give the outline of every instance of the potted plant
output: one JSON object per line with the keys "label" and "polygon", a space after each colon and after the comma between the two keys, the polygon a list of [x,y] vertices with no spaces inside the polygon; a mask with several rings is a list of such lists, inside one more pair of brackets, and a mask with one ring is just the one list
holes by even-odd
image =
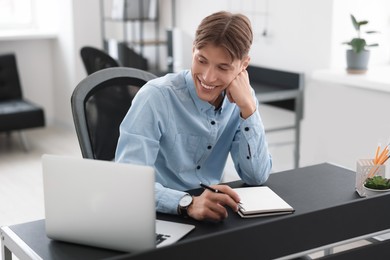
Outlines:
{"label": "potted plant", "polygon": [[364,183],[365,194],[367,198],[368,197],[369,197],[376,194],[390,191],[390,179],[380,176],[376,176],[369,178],[368,177]]}
{"label": "potted plant", "polygon": [[[347,72],[353,74],[361,74],[366,72],[369,59],[370,55],[370,51],[366,47],[371,47],[378,46],[377,42],[372,44],[367,44],[366,40],[361,36],[361,27],[368,24],[368,20],[358,21],[351,13],[351,19],[355,30],[356,30],[357,36],[350,41],[343,43],[351,46],[351,49],[347,50],[346,54],[347,62]],[[366,31],[367,34],[377,33],[377,31]]]}

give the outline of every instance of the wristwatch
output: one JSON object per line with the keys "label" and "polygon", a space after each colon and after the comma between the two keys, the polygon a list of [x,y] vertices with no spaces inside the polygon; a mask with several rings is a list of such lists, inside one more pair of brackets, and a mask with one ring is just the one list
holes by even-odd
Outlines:
{"label": "wristwatch", "polygon": [[190,194],[186,194],[180,199],[178,207],[178,211],[179,215],[181,215],[185,217],[188,217],[188,213],[187,211],[189,206],[192,204],[193,200],[192,196]]}

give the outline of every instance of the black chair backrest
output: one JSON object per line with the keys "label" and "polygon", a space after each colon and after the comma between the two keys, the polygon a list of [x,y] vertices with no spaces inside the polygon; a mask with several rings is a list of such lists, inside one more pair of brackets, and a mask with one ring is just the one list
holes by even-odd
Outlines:
{"label": "black chair backrest", "polygon": [[99,70],[112,67],[118,67],[120,66],[119,62],[109,55],[109,54],[102,50],[90,46],[86,46],[82,48],[81,47],[80,53],[82,60],[88,75],[89,75]]}
{"label": "black chair backrest", "polygon": [[[304,75],[300,73],[286,71],[273,69],[264,67],[249,65],[247,69],[252,86],[256,89],[257,85],[261,86],[261,90],[262,89],[266,91],[274,92],[286,90],[298,90],[303,91],[304,79]],[[286,100],[265,102],[263,103],[273,106],[292,111],[302,108],[297,108],[296,105],[295,99],[288,99]],[[261,91],[257,92],[261,94]]]}
{"label": "black chair backrest", "polygon": [[22,99],[22,92],[16,60],[15,54],[11,53],[7,54],[0,55],[0,100]]}
{"label": "black chair backrest", "polygon": [[71,97],[71,103],[73,118],[82,154],[84,158],[107,160],[114,160],[116,147],[119,136],[119,127],[131,104],[134,97],[140,88],[149,80],[156,78],[156,76],[148,72],[134,68],[120,67],[110,68],[100,70],[88,76],[77,85]]}

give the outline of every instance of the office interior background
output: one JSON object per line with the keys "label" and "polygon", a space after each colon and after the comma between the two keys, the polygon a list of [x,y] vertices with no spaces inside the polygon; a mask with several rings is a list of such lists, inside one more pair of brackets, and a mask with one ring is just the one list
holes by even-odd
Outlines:
{"label": "office interior background", "polygon": [[[196,28],[203,17],[216,11],[225,10],[244,13],[251,19],[254,30],[254,41],[251,53],[251,63],[255,65],[296,72],[305,73],[304,106],[303,119],[301,125],[301,142],[300,167],[328,161],[354,170],[358,158],[371,158],[378,142],[387,143],[390,137],[390,123],[386,114],[390,109],[390,20],[390,2],[386,0],[251,0],[244,1],[232,0],[159,0],[159,31],[162,38],[166,37],[166,30],[175,28],[179,33],[175,45],[175,70],[189,68],[191,59],[191,43]],[[0,54],[11,52],[16,53],[24,95],[28,99],[44,107],[47,127],[52,127],[71,142],[76,140],[70,106],[70,97],[74,88],[86,75],[79,53],[82,46],[92,46],[103,48],[103,39],[101,8],[101,0],[27,0],[33,11],[26,26],[0,27]],[[345,51],[348,47],[342,43],[356,37],[349,15],[353,14],[360,20],[368,20],[367,30],[376,30],[381,33],[367,36],[367,41],[380,43],[378,47],[372,48],[368,72],[363,75],[348,75],[345,70]],[[292,168],[292,152],[278,154],[278,149],[285,149],[282,145],[274,150],[275,171]],[[292,117],[276,110],[267,110],[265,122],[282,123]],[[1,205],[17,194],[0,183],[0,215],[7,215]],[[6,149],[2,149],[0,156],[0,177],[5,170],[18,172],[18,167],[11,169]],[[166,48],[162,44],[158,64],[151,54],[150,64],[165,69],[167,59]],[[289,142],[293,134],[286,135],[270,134],[270,142]],[[25,186],[38,185],[28,191],[40,193],[40,181],[28,179],[21,179]],[[25,219],[11,216],[0,225],[12,224]],[[16,200],[14,207],[24,207],[25,202]],[[7,0],[1,0],[2,8],[7,6]],[[47,151],[55,152],[61,150],[48,147]],[[38,208],[37,218],[42,212],[42,208]],[[27,130],[27,137],[35,137]],[[39,158],[35,158],[34,165],[37,166]],[[11,0],[15,3],[25,0]],[[20,161],[24,156],[17,156]],[[26,153],[21,149],[20,154]]]}

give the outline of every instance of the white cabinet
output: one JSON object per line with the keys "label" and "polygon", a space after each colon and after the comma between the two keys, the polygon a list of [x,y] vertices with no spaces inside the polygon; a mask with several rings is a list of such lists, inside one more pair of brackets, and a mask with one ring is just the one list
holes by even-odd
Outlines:
{"label": "white cabinet", "polygon": [[302,125],[302,135],[301,152],[302,164],[312,164],[322,162],[332,162],[351,169],[356,170],[356,163],[357,159],[373,158],[377,144],[381,142],[385,146],[390,140],[390,120],[388,114],[390,110],[390,76],[390,67],[386,68],[370,68],[366,75],[349,75],[342,71],[335,72],[329,71],[315,72],[306,86],[305,93],[305,115]]}

